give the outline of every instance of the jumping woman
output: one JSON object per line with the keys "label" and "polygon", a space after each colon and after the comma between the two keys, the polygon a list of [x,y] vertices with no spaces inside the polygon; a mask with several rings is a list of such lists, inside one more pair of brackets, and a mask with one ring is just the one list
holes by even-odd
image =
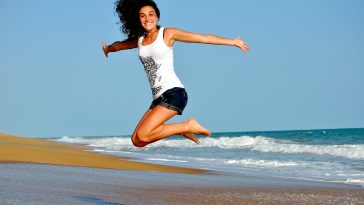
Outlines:
{"label": "jumping woman", "polygon": [[120,19],[122,31],[127,36],[126,40],[114,42],[110,46],[103,42],[102,47],[106,58],[110,52],[115,52],[128,49],[138,48],[139,57],[143,65],[151,87],[153,98],[151,105],[140,120],[131,137],[132,143],[137,147],[143,147],[149,144],[173,135],[180,135],[199,144],[196,135],[201,135],[208,136],[211,134],[209,130],[200,125],[195,119],[190,119],[180,123],[172,124],[166,124],[164,123],[176,115],[181,115],[187,103],[187,94],[182,83],[176,75],[174,70],[173,57],[173,46],[176,41],[181,42],[211,44],[222,45],[235,46],[247,53],[249,49],[248,44],[242,41],[240,37],[230,39],[208,34],[199,34],[187,32],[176,28],[164,28],[159,26],[158,23],[160,16],[160,12],[155,2],[151,0],[117,0],[115,4],[116,11]]}

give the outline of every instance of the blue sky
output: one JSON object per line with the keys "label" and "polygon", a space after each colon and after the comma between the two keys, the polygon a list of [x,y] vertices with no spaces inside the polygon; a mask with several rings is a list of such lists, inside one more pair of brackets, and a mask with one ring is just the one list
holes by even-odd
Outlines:
{"label": "blue sky", "polygon": [[[230,0],[226,1],[188,0],[182,1],[156,0],[161,11],[160,25],[167,27],[175,27],[192,32],[213,34],[226,37],[242,36],[252,49],[248,55],[233,47],[178,43],[175,44],[175,70],[189,92],[189,103],[183,115],[170,121],[175,122],[194,117],[213,132],[275,130],[364,127],[364,2],[359,0],[317,0],[293,1],[288,0],[260,1]],[[151,94],[145,73],[135,50],[112,53],[107,60],[101,50],[102,39],[109,43],[125,38],[120,32],[112,0],[86,1],[10,0],[1,0],[0,5],[0,132],[31,137],[126,135],[131,134],[136,124],[151,102]]]}

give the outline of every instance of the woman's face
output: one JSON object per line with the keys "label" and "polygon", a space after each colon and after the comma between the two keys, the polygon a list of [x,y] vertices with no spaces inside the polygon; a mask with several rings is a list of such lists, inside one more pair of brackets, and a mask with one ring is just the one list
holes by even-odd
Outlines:
{"label": "woman's face", "polygon": [[140,9],[139,13],[140,23],[147,33],[148,32],[155,30],[157,28],[158,18],[158,17],[153,7],[151,6],[145,6]]}

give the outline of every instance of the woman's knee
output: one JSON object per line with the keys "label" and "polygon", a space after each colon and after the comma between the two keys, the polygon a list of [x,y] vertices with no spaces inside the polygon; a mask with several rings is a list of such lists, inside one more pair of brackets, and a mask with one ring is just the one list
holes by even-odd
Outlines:
{"label": "woman's knee", "polygon": [[135,139],[136,138],[138,142],[143,143],[141,144],[149,143],[151,142],[150,137],[150,131],[143,129],[139,129],[136,133]]}
{"label": "woman's knee", "polygon": [[148,144],[147,143],[143,143],[138,140],[138,138],[132,138],[131,140],[134,146],[137,147],[144,147]]}

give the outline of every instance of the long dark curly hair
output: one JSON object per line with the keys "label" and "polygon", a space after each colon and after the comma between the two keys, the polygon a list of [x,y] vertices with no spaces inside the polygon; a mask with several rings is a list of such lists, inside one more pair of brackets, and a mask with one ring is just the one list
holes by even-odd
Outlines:
{"label": "long dark curly hair", "polygon": [[139,17],[139,12],[141,8],[145,6],[149,6],[153,7],[158,17],[159,20],[160,18],[160,12],[156,4],[153,0],[117,0],[115,3],[115,10],[119,17],[121,25],[121,31],[126,35],[128,39],[136,39],[141,36],[145,35],[145,31],[141,25]]}

